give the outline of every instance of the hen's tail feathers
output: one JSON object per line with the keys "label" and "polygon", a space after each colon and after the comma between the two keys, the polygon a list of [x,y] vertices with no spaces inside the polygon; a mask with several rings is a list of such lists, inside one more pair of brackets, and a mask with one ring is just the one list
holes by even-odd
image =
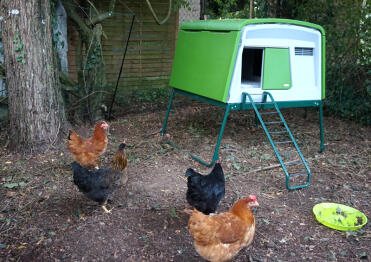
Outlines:
{"label": "hen's tail feathers", "polygon": [[212,171],[212,172],[216,172],[220,174],[223,174],[223,170],[221,164],[220,163],[216,163],[214,166],[213,170]]}
{"label": "hen's tail feathers", "polygon": [[192,169],[193,168],[188,168],[185,173],[185,177],[188,177],[186,178],[196,175],[197,175],[199,174]]}

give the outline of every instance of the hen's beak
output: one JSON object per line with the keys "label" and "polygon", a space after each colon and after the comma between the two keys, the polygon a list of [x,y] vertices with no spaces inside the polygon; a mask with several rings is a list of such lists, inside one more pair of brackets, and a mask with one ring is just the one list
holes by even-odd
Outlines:
{"label": "hen's beak", "polygon": [[250,207],[254,207],[259,206],[259,203],[256,201],[253,202],[249,204]]}

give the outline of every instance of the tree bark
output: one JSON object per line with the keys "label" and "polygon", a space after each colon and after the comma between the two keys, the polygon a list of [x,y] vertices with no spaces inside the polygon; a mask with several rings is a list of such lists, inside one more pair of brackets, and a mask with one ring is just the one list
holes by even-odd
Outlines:
{"label": "tree bark", "polygon": [[250,0],[250,8],[249,17],[250,19],[254,18],[254,0]]}
{"label": "tree bark", "polygon": [[78,12],[79,9],[75,7],[75,3],[68,0],[63,1],[67,13],[70,19],[74,22],[79,34],[79,40],[76,49],[76,64],[79,69],[78,76],[79,96],[84,99],[84,103],[79,102],[80,106],[77,112],[83,120],[87,120],[93,123],[104,117],[102,113],[101,108],[104,98],[103,94],[107,85],[104,60],[102,54],[102,46],[101,39],[104,34],[101,22],[106,19],[112,16],[114,8],[115,8],[116,0],[110,0],[109,9],[107,12],[100,14],[90,1],[86,7],[90,10],[84,13],[88,16],[83,18]]}
{"label": "tree bark", "polygon": [[6,81],[8,89],[10,128],[10,149],[27,150],[43,151],[57,140],[64,122],[64,110],[59,87],[58,72],[53,54],[50,0],[1,0],[2,32],[4,48],[4,56],[6,75]]}

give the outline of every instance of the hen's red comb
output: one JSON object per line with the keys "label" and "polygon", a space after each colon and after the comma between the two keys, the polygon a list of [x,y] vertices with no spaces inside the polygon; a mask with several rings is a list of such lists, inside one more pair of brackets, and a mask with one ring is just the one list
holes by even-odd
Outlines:
{"label": "hen's red comb", "polygon": [[251,200],[256,201],[257,200],[255,195],[249,195],[249,197]]}

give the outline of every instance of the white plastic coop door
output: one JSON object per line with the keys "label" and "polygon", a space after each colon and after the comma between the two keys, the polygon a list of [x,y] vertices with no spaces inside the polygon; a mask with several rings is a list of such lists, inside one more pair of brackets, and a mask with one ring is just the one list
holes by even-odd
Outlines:
{"label": "white plastic coop door", "polygon": [[[298,101],[321,100],[321,36],[320,32],[314,29],[300,26],[283,24],[252,24],[245,26],[242,30],[241,39],[229,92],[227,103],[240,103],[242,99],[242,92],[247,92],[251,94],[261,94],[265,90],[270,92],[276,101]],[[273,61],[269,58],[265,59],[265,54],[272,50],[281,50],[279,56],[273,55],[281,59],[286,59],[284,53],[288,53],[287,62],[282,63],[272,63],[265,65],[265,62]],[[288,88],[279,87],[275,89],[270,87],[263,89],[263,78],[265,83],[270,82],[270,86],[284,85]],[[279,74],[290,74],[282,80],[280,80]],[[261,96],[253,96],[256,101],[261,100]],[[274,67],[277,67],[277,72],[269,74],[265,73],[274,71]],[[277,81],[277,85],[273,84]]]}

